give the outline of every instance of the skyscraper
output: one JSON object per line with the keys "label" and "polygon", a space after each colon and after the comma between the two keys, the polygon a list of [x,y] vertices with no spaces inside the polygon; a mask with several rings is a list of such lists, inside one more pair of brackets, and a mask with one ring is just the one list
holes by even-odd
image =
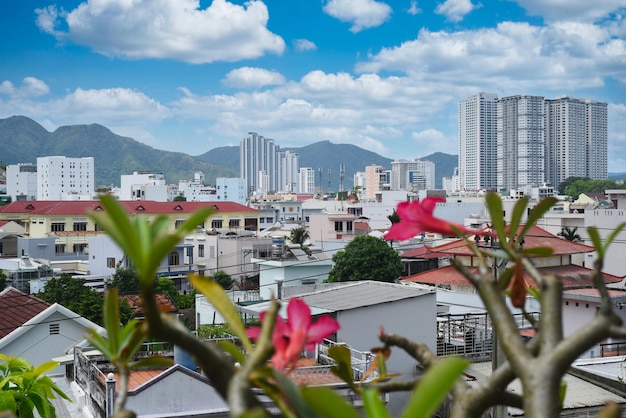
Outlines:
{"label": "skyscraper", "polygon": [[495,189],[497,185],[497,121],[496,117],[497,111],[497,95],[481,92],[459,102],[459,147],[458,166],[462,190],[473,191],[484,189]]}
{"label": "skyscraper", "polygon": [[546,159],[546,169],[547,181],[556,186],[569,177],[588,177],[592,179],[606,179],[608,175],[607,158],[607,103],[584,99],[577,99],[565,96],[546,101],[546,126],[547,132]]}
{"label": "skyscraper", "polygon": [[247,183],[247,193],[248,195],[260,188],[258,181],[260,172],[263,171],[268,182],[262,186],[269,188],[266,192],[274,192],[278,190],[278,146],[275,145],[273,139],[266,138],[254,132],[249,132],[248,137],[242,139],[240,143],[240,177],[246,179]]}
{"label": "skyscraper", "polygon": [[409,191],[425,189],[435,189],[435,165],[432,161],[421,160],[417,158],[409,161],[405,160],[396,160],[391,163],[391,190],[405,190]]}
{"label": "skyscraper", "polygon": [[299,179],[298,175],[299,165],[299,158],[298,154],[288,151],[279,151],[278,154],[279,169],[278,191],[297,193],[298,189],[298,185]]}
{"label": "skyscraper", "polygon": [[499,191],[507,191],[541,186],[545,181],[545,115],[544,98],[540,96],[518,95],[498,99],[497,110],[497,185]]}
{"label": "skyscraper", "polygon": [[315,170],[310,167],[303,167],[299,169],[299,178],[298,193],[311,194],[315,193]]}

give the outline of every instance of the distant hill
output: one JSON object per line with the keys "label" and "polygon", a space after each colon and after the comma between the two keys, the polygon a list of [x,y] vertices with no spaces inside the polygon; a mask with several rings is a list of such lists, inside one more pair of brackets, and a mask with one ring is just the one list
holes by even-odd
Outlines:
{"label": "distant hill", "polygon": [[[151,171],[164,174],[168,183],[176,183],[182,179],[192,179],[194,171],[203,171],[208,183],[214,184],[216,177],[235,177],[239,175],[239,146],[218,147],[198,156],[155,149],[130,138],[117,135],[99,124],[63,126],[51,133],[33,120],[24,116],[14,116],[0,120],[0,161],[5,164],[36,163],[36,157],[59,155],[70,157],[94,157],[96,185],[119,185],[121,174],[130,174],[134,171]],[[353,176],[358,171],[364,171],[366,166],[374,164],[389,168],[393,160],[351,144],[334,144],[329,141],[321,141],[303,147],[295,148],[280,148],[299,154],[301,167],[310,167],[316,170],[316,184],[320,184],[320,175],[324,190],[338,191],[341,165],[345,166],[344,189],[349,190],[353,185]],[[436,169],[436,187],[441,187],[441,177],[452,175],[457,163],[457,156],[443,153],[437,153],[419,158],[435,162]]]}
{"label": "distant hill", "polygon": [[238,175],[238,171],[233,171],[225,167],[210,164],[183,153],[163,151],[150,147],[131,138],[116,135],[105,127],[98,124],[63,126],[51,133],[33,120],[23,116],[15,116],[5,119],[0,119],[0,158],[5,164],[36,163],[36,157],[60,155],[74,158],[94,156],[95,169],[95,185],[119,185],[121,174],[131,174],[135,171],[152,171],[163,174],[169,183],[176,183],[181,179],[192,179],[194,171],[202,171],[209,182],[214,182],[215,177],[232,177]]}
{"label": "distant hill", "polygon": [[618,181],[622,180],[626,180],[626,173],[623,172],[619,173],[610,173],[609,171],[608,176],[608,178],[612,180]]}

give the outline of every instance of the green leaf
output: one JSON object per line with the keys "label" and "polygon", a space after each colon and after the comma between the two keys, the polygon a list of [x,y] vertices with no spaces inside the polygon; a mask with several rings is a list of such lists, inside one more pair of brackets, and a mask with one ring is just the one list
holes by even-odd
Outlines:
{"label": "green leaf", "polygon": [[563,380],[560,381],[559,394],[559,404],[562,409],[564,402],[566,394],[567,388],[567,382]]}
{"label": "green leaf", "polygon": [[307,403],[301,395],[299,387],[293,383],[293,381],[281,372],[275,371],[274,377],[277,381],[278,385],[283,396],[294,410],[297,416],[301,418],[318,418],[312,406]]}
{"label": "green leaf", "polygon": [[223,350],[231,355],[234,361],[243,364],[246,359],[240,348],[232,342],[227,340],[221,340],[216,343],[223,349]]}
{"label": "green leaf", "polygon": [[15,413],[17,410],[17,405],[14,397],[11,391],[0,391],[0,411],[10,410],[11,411]]}
{"label": "green leaf", "polygon": [[108,342],[94,329],[90,328],[86,337],[90,344],[94,346],[98,350],[108,359],[114,358],[114,353],[110,349]]}
{"label": "green leaf", "polygon": [[509,229],[509,240],[513,241],[517,232],[518,227],[520,224],[525,212],[529,199],[526,195],[518,200],[514,206],[511,216],[510,220]]}
{"label": "green leaf", "polygon": [[139,360],[130,364],[130,369],[134,370],[142,368],[164,368],[172,366],[174,364],[173,360],[169,357],[159,355],[155,355],[150,357]]}
{"label": "green leaf", "polygon": [[331,358],[335,361],[336,365],[331,366],[331,372],[345,382],[356,392],[357,390],[354,380],[351,364],[351,358],[350,351],[347,347],[340,345],[336,345],[329,348],[328,353]]}
{"label": "green leaf", "polygon": [[301,392],[304,399],[316,412],[321,417],[361,418],[358,412],[342,397],[336,392],[328,387],[317,386],[317,387],[306,386],[302,388]]}
{"label": "green leaf", "polygon": [[598,255],[601,259],[604,255],[604,248],[597,228],[595,227],[588,227],[587,231],[592,242],[594,247],[598,253]]}
{"label": "green leaf", "polygon": [[239,338],[246,351],[252,352],[252,345],[246,333],[246,330],[240,316],[231,300],[228,297],[221,286],[216,282],[195,274],[190,274],[189,280],[195,288],[205,296],[213,306],[222,316],[229,325],[234,334]]}
{"label": "green leaf", "polygon": [[37,366],[33,371],[36,376],[42,375],[48,371],[52,370],[58,366],[60,364],[57,362],[52,361],[50,362],[45,362]]}
{"label": "green leaf", "polygon": [[548,197],[541,200],[531,211],[528,216],[526,223],[524,227],[518,236],[519,236],[520,241],[531,228],[547,212],[558,202],[557,198],[553,197]]}
{"label": "green leaf", "polygon": [[495,230],[497,235],[500,242],[506,242],[505,237],[505,223],[503,215],[503,209],[501,200],[499,196],[495,193],[488,193],[486,197],[486,202],[490,216],[491,221],[493,230]]}
{"label": "green leaf", "polygon": [[436,411],[446,395],[463,372],[469,363],[465,360],[457,357],[449,357],[438,362],[427,371],[416,386],[405,410],[402,415],[403,418],[416,418],[420,417],[427,418],[431,417]]}
{"label": "green leaf", "polygon": [[364,403],[365,410],[368,418],[390,418],[390,415],[381,399],[381,396],[377,389],[370,387],[366,387],[361,391],[361,396]]}
{"label": "green leaf", "polygon": [[501,273],[498,276],[498,285],[501,290],[507,289],[513,276],[515,266],[510,266],[512,267],[507,268]]}

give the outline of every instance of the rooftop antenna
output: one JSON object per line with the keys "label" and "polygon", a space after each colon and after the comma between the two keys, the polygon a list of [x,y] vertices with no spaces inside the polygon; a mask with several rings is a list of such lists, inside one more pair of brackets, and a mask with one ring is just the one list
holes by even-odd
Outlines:
{"label": "rooftop antenna", "polygon": [[331,176],[332,172],[331,168],[328,168],[328,192],[330,195],[331,191]]}
{"label": "rooftop antenna", "polygon": [[323,189],[322,172],[322,168],[318,168],[319,182],[320,198],[323,193]]}
{"label": "rooftop antenna", "polygon": [[344,164],[340,164],[340,175],[339,192],[343,192],[344,190],[344,184],[345,170],[345,166]]}

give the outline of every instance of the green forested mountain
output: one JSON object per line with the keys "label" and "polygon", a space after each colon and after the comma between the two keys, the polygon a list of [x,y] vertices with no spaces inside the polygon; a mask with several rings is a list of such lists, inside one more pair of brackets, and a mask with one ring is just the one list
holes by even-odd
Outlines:
{"label": "green forested mountain", "polygon": [[[164,174],[168,183],[175,183],[182,179],[192,179],[194,171],[203,171],[209,184],[214,184],[216,176],[233,177],[239,175],[239,146],[218,147],[198,156],[155,149],[130,138],[117,135],[99,124],[63,126],[51,133],[33,120],[23,116],[14,116],[6,119],[0,119],[0,161],[7,164],[36,163],[36,157],[59,155],[70,157],[94,157],[96,185],[119,185],[121,174],[130,174],[134,171],[151,171]],[[334,144],[329,141],[321,141],[303,147],[295,148],[282,148],[299,154],[301,167],[312,167],[316,172],[316,184],[322,184],[324,190],[337,191],[339,187],[341,164],[345,169],[343,185],[345,190],[352,188],[354,172],[364,171],[366,166],[374,164],[390,169],[392,160],[356,146],[347,144]],[[433,161],[436,167],[436,186],[440,188],[442,176],[451,176],[457,163],[457,156],[441,153],[437,153],[418,158]],[[407,159],[415,157],[407,154]]]}
{"label": "green forested mountain", "polygon": [[167,182],[174,183],[181,179],[192,179],[194,171],[202,171],[209,182],[213,182],[216,176],[235,176],[239,173],[222,166],[212,165],[183,153],[170,152],[155,149],[130,138],[117,135],[106,128],[98,124],[63,126],[53,132],[49,132],[36,122],[24,116],[15,116],[5,119],[0,119],[0,160],[7,164],[28,163],[36,163],[36,157],[60,155],[70,157],[94,157],[96,185],[119,185],[121,174],[130,174],[134,171],[152,171],[164,174]]}

